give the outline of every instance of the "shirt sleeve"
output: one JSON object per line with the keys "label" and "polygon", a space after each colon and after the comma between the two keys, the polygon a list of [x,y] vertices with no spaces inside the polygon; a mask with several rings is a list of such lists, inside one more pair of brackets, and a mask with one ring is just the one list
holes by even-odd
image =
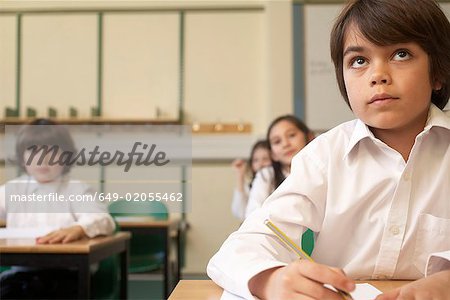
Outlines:
{"label": "shirt sleeve", "polygon": [[428,276],[443,270],[449,270],[450,268],[450,250],[442,252],[440,252],[431,254],[428,259],[425,272],[426,276]]}
{"label": "shirt sleeve", "polygon": [[240,192],[238,189],[235,189],[233,193],[232,203],[231,204],[231,208],[233,215],[237,218],[241,220],[244,220],[245,216],[245,212],[248,200],[248,195],[249,194]]}
{"label": "shirt sleeve", "polygon": [[[89,208],[87,212],[86,209],[77,209],[74,213],[76,220],[76,224],[80,225],[83,229],[88,237],[91,238],[101,235],[110,235],[114,232],[115,228],[115,223],[108,211],[106,204],[96,201],[93,203],[89,203]],[[85,187],[83,194],[93,194],[93,190],[89,187]]]}
{"label": "shirt sleeve", "polygon": [[273,174],[269,172],[268,167],[257,172],[251,188],[249,192],[248,204],[245,210],[245,217],[247,217],[257,209],[260,208],[273,190]]}
{"label": "shirt sleeve", "polygon": [[311,175],[307,177],[300,175],[304,172],[297,172],[296,168],[304,168],[307,162],[310,168],[316,167],[308,163],[309,159],[305,157],[293,162],[291,175],[279,187],[264,203],[261,208],[257,209],[245,219],[239,230],[231,234],[218,251],[211,259],[207,267],[208,276],[217,284],[229,292],[248,299],[253,299],[247,283],[256,275],[265,270],[286,265],[297,259],[297,255],[286,248],[278,239],[264,224],[265,219],[269,219],[274,223],[293,240],[297,240],[308,227],[312,229],[320,229],[323,220],[324,208],[323,202],[319,206],[309,198],[309,194],[325,199],[326,191],[324,187],[325,175],[321,172],[310,170],[315,176]]}
{"label": "shirt sleeve", "polygon": [[6,220],[6,192],[5,185],[1,185],[3,186],[0,186],[0,219]]}

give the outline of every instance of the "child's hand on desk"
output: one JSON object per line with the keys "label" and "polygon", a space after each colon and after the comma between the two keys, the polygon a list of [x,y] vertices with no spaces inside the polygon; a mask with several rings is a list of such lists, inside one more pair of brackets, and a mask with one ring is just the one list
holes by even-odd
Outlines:
{"label": "child's hand on desk", "polygon": [[450,300],[450,270],[438,272],[432,275],[410,283],[387,293],[385,293],[377,297],[376,300],[446,300]]}
{"label": "child's hand on desk", "polygon": [[319,299],[342,300],[342,296],[335,292],[323,286],[324,284],[328,284],[345,291],[349,292],[355,289],[355,285],[353,281],[344,274],[341,270],[305,260],[298,260],[285,267],[273,268],[262,272],[252,278],[249,283],[249,288],[252,293],[262,299],[278,299],[282,300],[289,299],[303,299],[307,300],[314,299]]}
{"label": "child's hand on desk", "polygon": [[54,231],[42,237],[37,238],[37,240],[36,240],[38,244],[50,244],[63,243],[67,243],[81,239],[87,237],[83,229],[80,225],[75,225],[70,227]]}

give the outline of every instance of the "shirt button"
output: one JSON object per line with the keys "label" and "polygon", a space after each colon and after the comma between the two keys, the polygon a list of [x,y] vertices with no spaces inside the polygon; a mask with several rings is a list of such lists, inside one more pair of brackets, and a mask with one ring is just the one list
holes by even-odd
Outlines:
{"label": "shirt button", "polygon": [[390,232],[394,235],[398,235],[400,232],[400,230],[398,226],[394,225],[392,227],[391,225]]}

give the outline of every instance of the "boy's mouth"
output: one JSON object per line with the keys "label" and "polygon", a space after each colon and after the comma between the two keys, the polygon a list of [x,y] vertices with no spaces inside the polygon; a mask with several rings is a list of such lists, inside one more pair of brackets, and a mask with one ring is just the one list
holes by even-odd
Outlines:
{"label": "boy's mouth", "polygon": [[396,100],[400,98],[396,97],[395,97],[389,94],[383,93],[381,94],[377,94],[372,97],[369,102],[369,104],[376,103],[384,102],[387,101],[392,100]]}

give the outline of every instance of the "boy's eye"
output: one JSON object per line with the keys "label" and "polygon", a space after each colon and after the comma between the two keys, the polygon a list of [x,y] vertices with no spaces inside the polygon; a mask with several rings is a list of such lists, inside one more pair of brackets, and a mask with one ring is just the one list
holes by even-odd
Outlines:
{"label": "boy's eye", "polygon": [[396,52],[394,56],[394,59],[399,60],[406,60],[410,58],[410,54],[405,50],[400,50]]}
{"label": "boy's eye", "polygon": [[367,63],[366,59],[362,57],[358,57],[354,58],[351,62],[351,67],[354,68],[359,68],[363,66]]}

